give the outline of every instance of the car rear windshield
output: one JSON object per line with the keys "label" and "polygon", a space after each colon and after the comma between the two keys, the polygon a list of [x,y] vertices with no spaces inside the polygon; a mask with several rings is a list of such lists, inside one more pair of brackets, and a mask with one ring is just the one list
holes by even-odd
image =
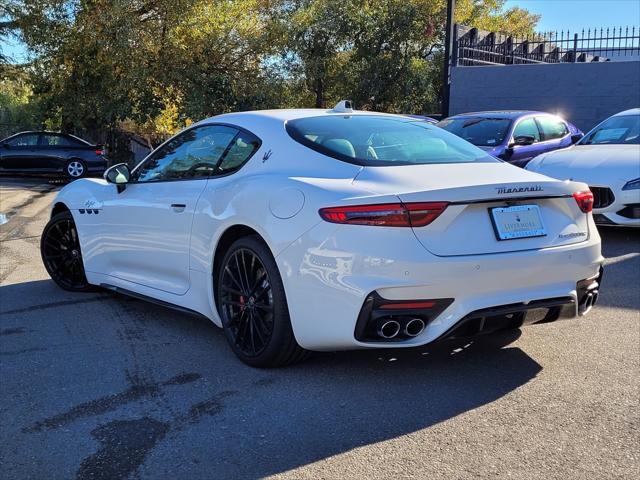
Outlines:
{"label": "car rear windshield", "polygon": [[407,165],[420,164],[486,162],[494,162],[498,161],[473,145],[435,126],[425,122],[403,117],[372,115],[327,115],[297,119],[287,122],[286,130],[294,140],[325,155],[347,162],[365,166]]}
{"label": "car rear windshield", "polygon": [[600,144],[640,144],[640,115],[625,115],[623,116],[615,116],[608,119],[588,133],[579,143],[579,145]]}
{"label": "car rear windshield", "polygon": [[464,117],[460,118],[448,118],[438,123],[438,126],[460,137],[477,146],[488,146],[493,147],[502,144],[508,132],[512,119],[500,118],[472,117]]}

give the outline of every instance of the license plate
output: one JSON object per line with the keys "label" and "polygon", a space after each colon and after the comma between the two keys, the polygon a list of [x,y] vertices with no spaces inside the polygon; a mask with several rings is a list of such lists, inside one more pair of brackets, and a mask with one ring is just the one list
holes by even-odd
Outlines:
{"label": "license plate", "polygon": [[520,205],[516,206],[492,208],[490,210],[493,226],[498,240],[506,240],[545,236],[546,234],[539,207],[536,205]]}

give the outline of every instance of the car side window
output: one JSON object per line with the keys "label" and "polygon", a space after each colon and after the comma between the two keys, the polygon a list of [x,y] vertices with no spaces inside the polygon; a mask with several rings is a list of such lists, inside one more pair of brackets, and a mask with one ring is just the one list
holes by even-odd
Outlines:
{"label": "car side window", "polygon": [[534,138],[536,143],[541,140],[540,132],[536,123],[536,122],[532,116],[523,120],[518,123],[515,128],[513,134],[513,138],[521,136],[530,136]]}
{"label": "car side window", "polygon": [[69,146],[69,141],[65,137],[61,135],[49,134],[42,134],[40,144],[44,146]]}
{"label": "car side window", "polygon": [[10,146],[15,147],[36,146],[38,143],[38,134],[22,134],[24,135],[19,135],[11,139],[7,140],[7,142]]}
{"label": "car side window", "polygon": [[542,117],[536,117],[542,131],[544,139],[547,140],[558,139],[563,137],[569,133],[568,127],[566,125],[563,121],[557,118],[549,117],[546,116]]}
{"label": "car side window", "polygon": [[133,180],[137,182],[150,182],[187,179],[206,178],[213,175],[220,160],[227,150],[231,142],[239,131],[231,127],[219,125],[198,127],[190,129],[178,135],[153,153],[141,166],[134,171]]}
{"label": "car side window", "polygon": [[240,131],[236,137],[233,140],[218,169],[217,174],[225,174],[233,172],[242,167],[255,152],[259,149],[261,142],[255,135],[245,131]]}

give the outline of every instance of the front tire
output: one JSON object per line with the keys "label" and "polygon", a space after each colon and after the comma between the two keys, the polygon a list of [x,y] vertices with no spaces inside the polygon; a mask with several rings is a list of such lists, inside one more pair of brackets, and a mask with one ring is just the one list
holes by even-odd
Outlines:
{"label": "front tire", "polygon": [[69,211],[65,211],[53,216],[45,227],[41,237],[40,247],[42,260],[47,271],[56,284],[66,291],[81,292],[91,291],[93,288],[88,282],[85,275],[78,235],[73,217]]}
{"label": "front tire", "polygon": [[234,352],[244,363],[254,367],[275,367],[296,363],[305,359],[310,353],[299,346],[295,339],[291,325],[283,284],[276,263],[269,249],[258,236],[253,235],[241,238],[233,243],[223,258],[217,277],[216,288],[216,299],[226,338]]}

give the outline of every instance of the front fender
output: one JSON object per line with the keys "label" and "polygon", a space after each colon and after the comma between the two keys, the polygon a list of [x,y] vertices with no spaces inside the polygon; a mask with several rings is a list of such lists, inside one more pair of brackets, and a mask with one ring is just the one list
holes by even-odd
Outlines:
{"label": "front fender", "polygon": [[69,210],[92,209],[100,210],[103,206],[104,201],[110,187],[115,188],[102,179],[86,178],[77,180],[65,186],[57,195],[52,203],[52,207],[60,203],[64,204]]}

